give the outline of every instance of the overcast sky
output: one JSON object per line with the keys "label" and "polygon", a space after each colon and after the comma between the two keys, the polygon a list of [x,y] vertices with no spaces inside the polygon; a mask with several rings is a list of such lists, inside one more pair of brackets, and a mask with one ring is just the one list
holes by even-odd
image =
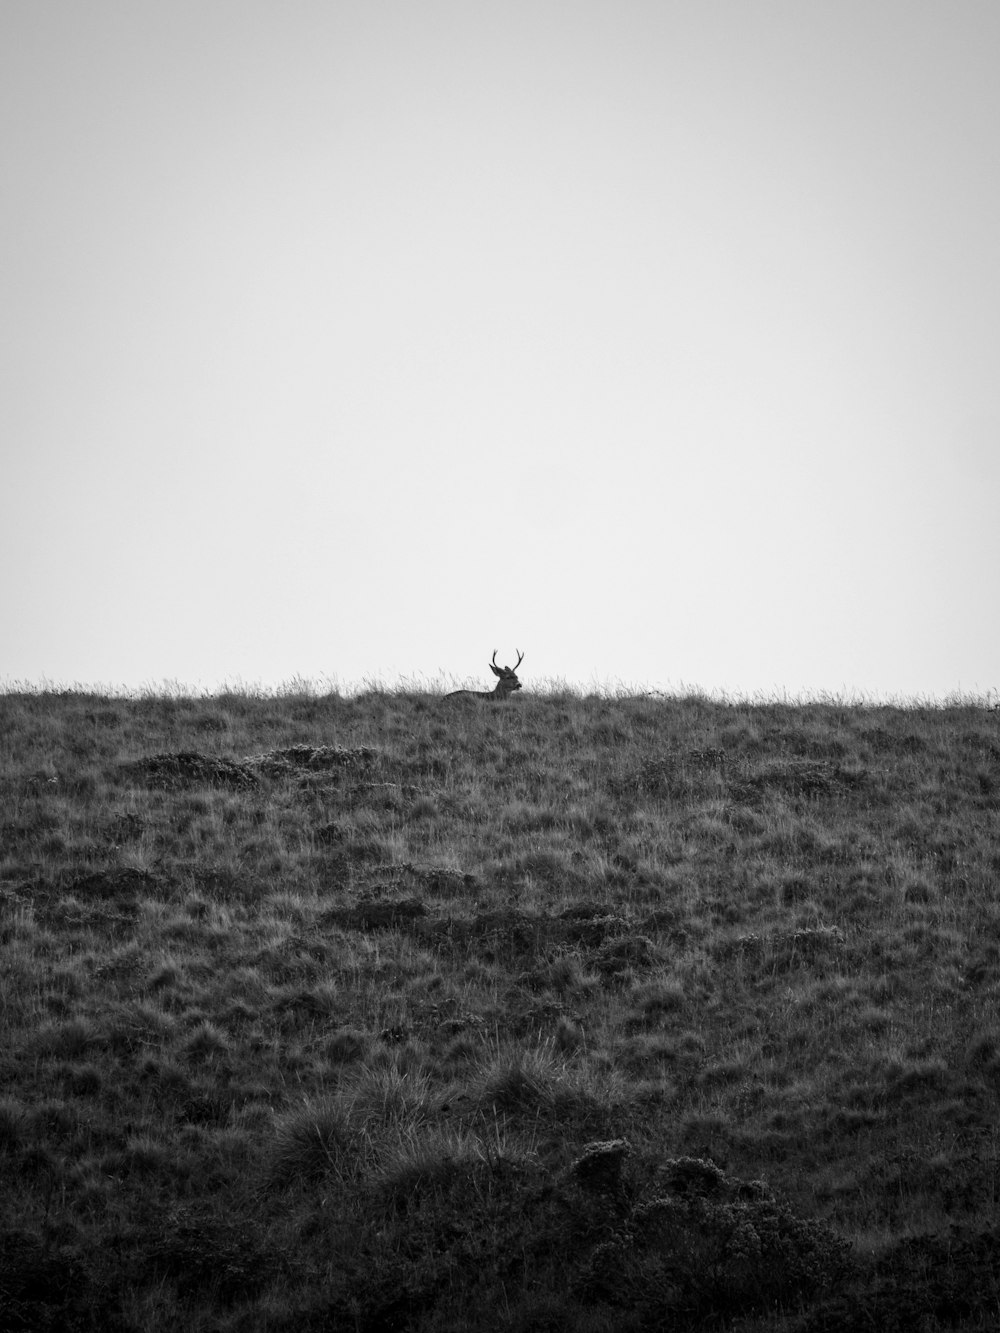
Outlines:
{"label": "overcast sky", "polygon": [[525,689],[553,682],[776,693],[939,697],[1000,687],[1000,3],[980,0],[91,0],[0,0],[0,682],[124,685],[316,682],[493,680],[486,663],[522,652]]}

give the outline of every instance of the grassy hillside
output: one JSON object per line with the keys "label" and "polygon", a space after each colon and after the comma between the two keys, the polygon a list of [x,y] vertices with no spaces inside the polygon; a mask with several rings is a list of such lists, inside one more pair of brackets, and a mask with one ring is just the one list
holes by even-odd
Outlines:
{"label": "grassy hillside", "polygon": [[25,1329],[442,1330],[995,1328],[1000,1310],[1000,1120],[1000,713],[971,705],[932,709],[529,694],[501,706],[407,694],[105,698],[74,692],[0,695],[0,1326]]}

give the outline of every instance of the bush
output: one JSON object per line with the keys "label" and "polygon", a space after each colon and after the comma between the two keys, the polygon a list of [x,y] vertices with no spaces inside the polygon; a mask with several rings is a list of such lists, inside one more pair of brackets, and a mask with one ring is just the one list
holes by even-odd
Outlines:
{"label": "bush", "polygon": [[690,1158],[665,1163],[657,1174],[665,1188],[660,1196],[638,1203],[614,1237],[594,1248],[582,1272],[580,1295],[629,1311],[645,1327],[660,1327],[667,1317],[704,1318],[735,1315],[792,1303],[803,1296],[828,1289],[848,1268],[849,1245],[824,1224],[795,1217],[762,1182],[743,1182],[726,1177],[713,1163]]}

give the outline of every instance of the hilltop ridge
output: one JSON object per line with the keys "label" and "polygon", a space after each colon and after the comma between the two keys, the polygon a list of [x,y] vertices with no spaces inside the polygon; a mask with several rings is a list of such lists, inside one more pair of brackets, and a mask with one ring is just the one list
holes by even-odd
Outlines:
{"label": "hilltop ridge", "polygon": [[25,1326],[137,1328],[649,1328],[720,1323],[750,1329],[835,1327],[833,1311],[875,1310],[885,1329],[927,1318],[982,1329],[996,1307],[1000,1019],[1000,714],[969,701],[937,706],[530,694],[456,709],[432,693],[143,695],[25,692],[0,695],[0,974],[4,1096],[0,1098],[1,1252],[10,1273],[0,1297]]}

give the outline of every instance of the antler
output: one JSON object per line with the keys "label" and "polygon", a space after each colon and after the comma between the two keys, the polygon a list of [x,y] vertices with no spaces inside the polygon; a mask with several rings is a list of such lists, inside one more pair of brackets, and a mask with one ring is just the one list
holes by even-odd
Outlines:
{"label": "antler", "polygon": [[501,668],[497,667],[496,662],[496,650],[494,650],[492,661],[490,665],[491,669],[496,676],[502,676],[504,672],[511,672],[512,675],[517,669],[523,659],[523,656],[518,649],[518,660],[514,668],[505,667]]}

